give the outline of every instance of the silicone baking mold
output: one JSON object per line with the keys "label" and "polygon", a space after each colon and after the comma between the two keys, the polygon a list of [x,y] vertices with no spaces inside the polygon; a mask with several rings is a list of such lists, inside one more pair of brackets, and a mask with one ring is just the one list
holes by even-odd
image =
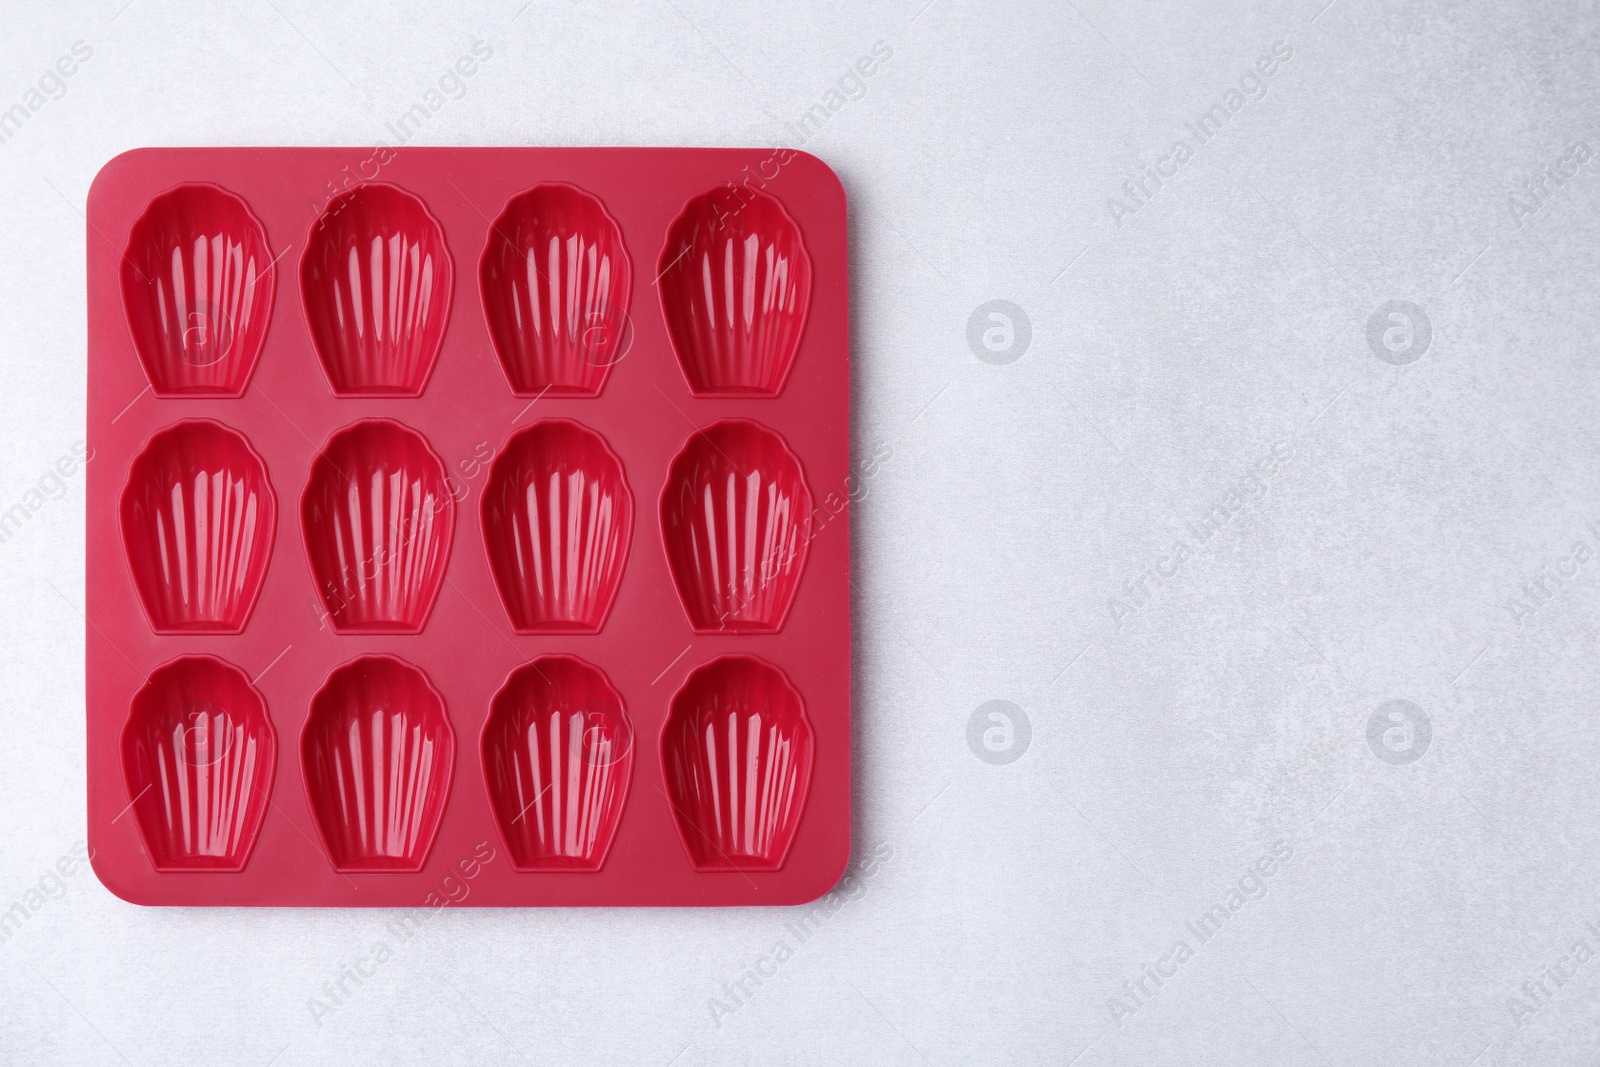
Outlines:
{"label": "silicone baking mold", "polygon": [[483,495],[482,522],[485,545],[498,590],[514,629],[519,633],[597,633],[602,629],[618,591],[632,535],[633,501],[620,460],[601,437],[576,422],[562,419],[543,420],[514,434],[492,465]]}
{"label": "silicone baking mold", "polygon": [[152,626],[157,633],[205,632],[236,633],[243,629],[262,586],[276,528],[276,502],[263,461],[244,438],[213,420],[185,420],[155,434],[133,462],[121,500],[122,531],[132,576]]}
{"label": "silicone baking mold", "polygon": [[698,396],[773,396],[782,390],[807,321],[812,289],[812,263],[797,225],[779,201],[757,190],[719,187],[692,198],[672,225],[659,262],[660,297],[674,347],[692,391]]}
{"label": "silicone baking mold", "polygon": [[754,905],[803,903],[825,893],[842,873],[850,848],[849,523],[834,521],[850,498],[846,211],[838,179],[814,157],[786,150],[596,149],[239,149],[141,149],[107,163],[89,194],[87,725],[89,841],[97,874],[120,897],[142,904],[338,906]]}
{"label": "silicone baking mold", "polygon": [[301,292],[312,337],[335,394],[342,396],[419,396],[432,372],[447,324],[453,289],[453,264],[440,224],[417,197],[386,183],[365,183],[333,199],[312,228],[301,264]]}
{"label": "silicone baking mold", "polygon": [[543,183],[513,198],[494,222],[479,266],[483,303],[492,339],[514,394],[521,396],[598,396],[625,344],[632,284],[631,261],[617,222],[597,198],[567,183]]}
{"label": "silicone baking mold", "polygon": [[123,303],[129,329],[153,391],[159,396],[239,396],[249,381],[262,348],[274,304],[276,273],[263,225],[241,198],[213,185],[186,182],[154,198],[132,228],[120,267]]}
{"label": "silicone baking mold", "polygon": [[699,633],[740,632],[767,633],[781,630],[803,574],[810,541],[803,528],[812,512],[812,497],[798,459],[777,434],[749,420],[724,420],[693,434],[670,466],[661,501],[662,530],[677,590],[693,627]]}
{"label": "silicone baking mold", "polygon": [[673,699],[661,746],[665,777],[682,839],[696,867],[704,870],[777,869],[783,864],[808,793],[815,741],[799,694],[782,670],[752,656],[723,656],[695,671]]}
{"label": "silicone baking mold", "polygon": [[432,846],[449,791],[453,769],[454,737],[442,697],[420,670],[393,656],[363,656],[336,669],[313,699],[302,737],[302,762],[307,795],[329,858],[340,871],[419,870]]}
{"label": "silicone baking mold", "polygon": [[599,669],[573,656],[545,656],[516,669],[494,698],[482,745],[484,775],[499,828],[518,870],[598,870],[604,862],[628,793],[634,755],[632,727],[618,693]]}
{"label": "silicone baking mold", "polygon": [[335,432],[314,461],[301,503],[302,529],[313,575],[329,622],[336,631],[358,633],[418,633],[423,629],[440,590],[452,539],[455,509],[443,463],[420,434],[393,420],[373,418]]}
{"label": "silicone baking mold", "polygon": [[276,741],[263,698],[239,669],[209,655],[179,658],[156,669],[135,696],[123,735],[123,766],[134,812],[154,867],[160,870],[240,870],[246,863],[264,815],[275,765]]}

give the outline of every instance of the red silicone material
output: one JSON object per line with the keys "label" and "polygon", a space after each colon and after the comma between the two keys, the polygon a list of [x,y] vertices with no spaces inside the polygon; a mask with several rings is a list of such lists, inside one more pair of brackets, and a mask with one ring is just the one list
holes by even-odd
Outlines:
{"label": "red silicone material", "polygon": [[816,899],[841,875],[850,850],[849,394],[846,208],[838,178],[814,156],[779,149],[288,149],[139,149],[105,165],[88,199],[87,757],[89,842],[98,876],[118,896],[140,904],[317,906],[778,905]]}

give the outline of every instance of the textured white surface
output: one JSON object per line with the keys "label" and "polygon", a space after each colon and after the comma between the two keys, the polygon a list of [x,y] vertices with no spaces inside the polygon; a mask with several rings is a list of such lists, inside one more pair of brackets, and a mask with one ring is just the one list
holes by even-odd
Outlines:
{"label": "textured white surface", "polygon": [[[0,146],[0,512],[21,501],[32,514],[0,547],[0,911],[21,900],[29,917],[0,944],[0,1060],[19,1063],[747,1063],[1372,1065],[1580,1064],[1600,1054],[1600,725],[1600,559],[1599,160],[1564,165],[1579,142],[1596,152],[1597,5],[1365,0],[1114,4],[719,5],[687,0],[621,6],[506,2],[343,13],[294,0],[225,5],[106,1],[6,7],[0,112],[82,41],[93,55]],[[135,145],[373,143],[478,40],[494,55],[414,138],[416,144],[794,145],[794,124],[881,40],[893,55],[804,144],[840,172],[852,201],[856,452],[891,451],[856,508],[857,855],[879,861],[802,945],[786,911],[445,911],[403,942],[382,912],[143,910],[118,902],[85,870],[59,882],[47,872],[82,839],[82,479],[46,473],[84,434],[83,196],[102,162]],[[1376,357],[1367,321],[1388,300],[1412,301],[1432,325],[1427,352],[1402,367]],[[1032,323],[1026,352],[984,349],[968,347],[968,316],[987,300],[1013,301]],[[989,700],[1013,701],[1032,724],[1027,751],[1004,763],[1005,723],[971,715]],[[1237,113],[1176,164],[1171,144],[1243,82]],[[1106,201],[1158,161],[1172,177],[1117,221]],[[784,940],[794,951],[741,1004],[724,991]],[[1545,166],[1578,171],[1534,213],[1512,206]],[[370,973],[331,1014],[309,1003],[358,962]],[[1368,721],[1390,700],[1408,700],[1428,719],[1429,743],[1401,720]],[[1279,41],[1292,53],[1258,89],[1250,74]],[[1219,903],[1229,918],[1204,941],[1191,925]]]}

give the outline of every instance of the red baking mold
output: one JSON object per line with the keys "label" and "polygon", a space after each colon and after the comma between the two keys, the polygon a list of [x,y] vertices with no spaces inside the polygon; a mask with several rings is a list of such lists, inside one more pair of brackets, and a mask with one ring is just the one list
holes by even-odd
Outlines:
{"label": "red baking mold", "polygon": [[625,354],[632,283],[631,262],[618,223],[596,197],[567,183],[542,183],[512,199],[492,225],[479,267],[482,298],[491,336],[512,390],[520,396],[598,397],[614,364]]}
{"label": "red baking mold", "polygon": [[778,434],[749,420],[724,420],[692,434],[670,466],[660,505],[662,535],[680,599],[694,629],[701,633],[771,633],[780,629],[790,609],[804,571],[810,543],[812,496],[797,458]]}
{"label": "red baking mold", "polygon": [[241,198],[213,184],[193,182],[181,184],[154,198],[132,228],[121,264],[122,299],[129,329],[153,390],[159,396],[238,396],[254,372],[272,313],[277,274],[263,225]]}
{"label": "red baking mold", "polygon": [[851,467],[847,210],[838,179],[816,158],[784,149],[153,148],[118,156],[94,180],[86,213],[88,315],[86,641],[87,840],[97,875],[118,897],[149,905],[310,907],[795,905],[825,894],[846,867],[851,841],[850,506],[885,464]]}
{"label": "red baking mold", "polygon": [[261,695],[239,669],[211,656],[184,656],[156,669],[135,696],[122,739],[123,769],[134,815],[154,867],[162,871],[238,871],[246,865],[267,808],[276,761],[276,739]]}
{"label": "red baking mold", "polygon": [[729,185],[700,194],[687,203],[669,231],[658,265],[660,301],[683,372],[695,396],[772,396],[782,391],[806,325],[812,290],[812,263],[798,226],[777,199],[749,187]]}
{"label": "red baking mold", "polygon": [[618,693],[599,669],[572,655],[542,656],[515,670],[495,696],[482,739],[483,771],[496,821],[518,871],[592,871],[600,869],[611,846],[628,793],[633,763],[633,730]]}
{"label": "red baking mold", "polygon": [[754,656],[723,656],[694,671],[672,700],[661,749],[665,779],[681,840],[695,868],[702,870],[775,870],[783,866],[806,802],[814,754],[814,738],[799,694],[782,670]]}
{"label": "red baking mold", "polygon": [[156,434],[133,462],[121,500],[121,530],[133,578],[153,629],[159,633],[237,633],[245,626],[261,589],[273,545],[276,526],[276,500],[262,459],[241,435],[210,419],[183,421]]}
{"label": "red baking mold", "polygon": [[301,504],[302,526],[312,571],[331,626],[337,631],[355,633],[413,633],[421,631],[438,595],[452,540],[456,508],[441,460],[418,433],[392,420],[371,418],[341,430],[330,439],[313,466]]}
{"label": "red baking mold", "polygon": [[300,266],[305,312],[316,347],[335,393],[341,396],[418,396],[424,390],[440,349],[452,301],[454,268],[442,228],[421,200],[399,187],[369,182],[333,199],[313,227]]}
{"label": "red baking mold", "polygon": [[454,756],[454,736],[441,695],[419,669],[393,656],[364,656],[337,668],[314,697],[300,744],[306,792],[329,859],[341,871],[413,871],[420,870],[432,846],[450,789]]}
{"label": "red baking mold", "polygon": [[486,548],[500,597],[517,633],[596,633],[602,628],[618,592],[631,540],[634,503],[619,459],[601,437],[573,421],[545,419],[514,434],[494,461],[483,496],[482,523]]}

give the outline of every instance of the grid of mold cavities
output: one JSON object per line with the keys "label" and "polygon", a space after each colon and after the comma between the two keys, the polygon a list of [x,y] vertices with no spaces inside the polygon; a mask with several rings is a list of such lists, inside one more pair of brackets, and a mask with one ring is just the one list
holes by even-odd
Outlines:
{"label": "grid of mold cavities", "polygon": [[[127,329],[156,406],[172,410],[128,463],[117,515],[128,580],[165,658],[134,692],[119,742],[128,806],[155,872],[239,872],[249,866],[264,828],[292,804],[305,804],[324,860],[338,874],[423,871],[458,793],[480,791],[488,824],[447,834],[460,851],[479,839],[500,845],[510,871],[598,874],[608,862],[625,809],[652,806],[675,827],[677,862],[698,873],[780,871],[806,813],[817,747],[803,686],[761,643],[780,636],[803,585],[821,511],[800,455],[763,414],[780,399],[801,352],[813,295],[813,260],[798,225],[775,195],[714,183],[688,199],[662,232],[629,235],[595,193],[565,181],[533,182],[482,223],[476,261],[464,260],[425,200],[399,183],[367,182],[329,200],[293,250],[277,248],[247,198],[221,184],[191,180],[153,197],[130,229],[117,280]],[[659,630],[689,635],[668,685],[650,685],[649,732],[611,677],[633,646],[605,640],[620,601]],[[230,658],[230,641],[264,626],[340,647],[332,669],[300,666],[292,710],[265,696],[259,675]],[[500,641],[515,664],[469,714],[450,648]],[[651,481],[607,439],[635,421],[672,426],[677,447]],[[679,373],[677,396],[652,380],[653,406],[613,410],[609,392],[647,358],[672,359]],[[298,359],[311,406],[254,382],[263,359]],[[508,426],[439,445],[429,427],[460,426],[511,400],[519,412]],[[475,406],[453,359],[496,364],[499,396]],[[675,599],[623,595],[652,550],[666,569]],[[310,457],[296,468],[252,440],[252,424]],[[658,315],[663,352],[639,352],[638,315]],[[297,314],[310,345],[270,347],[267,338]],[[443,633],[435,611],[443,595],[470,602]],[[488,344],[448,347],[452,331],[482,329]],[[475,289],[482,323],[462,319],[462,289]],[[496,595],[472,597],[472,566]],[[640,793],[641,762],[650,759],[653,790]],[[297,778],[304,798],[282,793]]]}

